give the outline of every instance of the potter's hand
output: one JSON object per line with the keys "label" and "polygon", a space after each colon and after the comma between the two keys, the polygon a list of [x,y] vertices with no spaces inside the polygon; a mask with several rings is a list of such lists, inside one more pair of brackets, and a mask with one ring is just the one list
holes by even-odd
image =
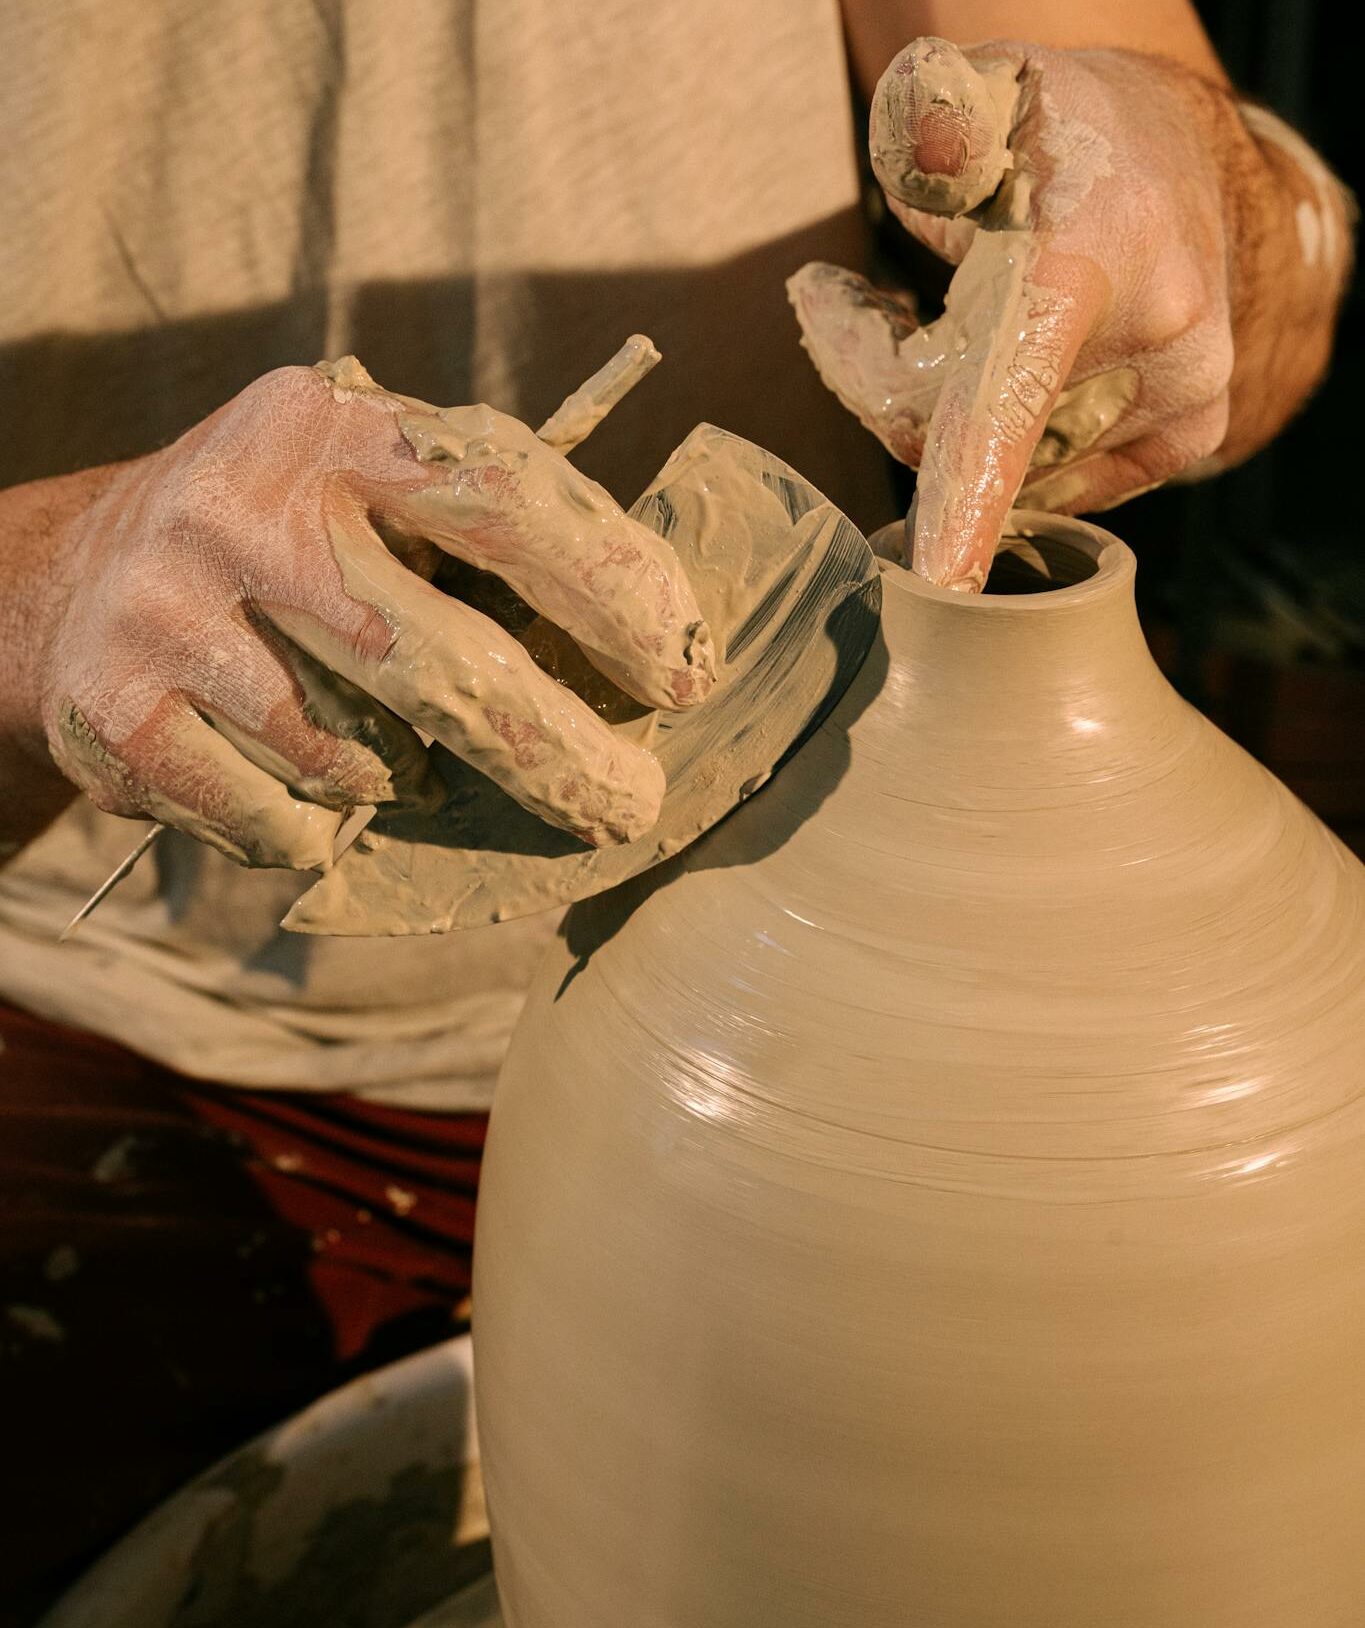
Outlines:
{"label": "potter's hand", "polygon": [[909,297],[883,294],[837,266],[809,265],[789,285],[808,348],[826,382],[898,458],[920,470],[913,522],[914,567],[935,582],[969,591],[981,588],[1006,511],[1014,501],[1067,513],[1104,509],[1180,473],[1210,473],[1251,453],[1277,431],[1322,373],[1349,258],[1349,204],[1328,171],[1290,130],[1172,61],[1127,51],[1060,51],[1000,42],[967,50],[927,37],[902,50],[878,83],[871,119],[872,162],[891,209],[912,234],[956,266],[942,318],[921,328]]}
{"label": "potter's hand", "polygon": [[326,866],[342,812],[357,804],[424,800],[431,792],[419,728],[493,778],[524,806],[596,845],[632,838],[655,821],[664,776],[652,755],[618,738],[574,695],[540,671],[510,633],[426,581],[444,553],[499,576],[534,608],[572,634],[599,669],[649,706],[682,707],[704,699],[714,675],[709,635],[673,551],[520,423],[483,406],[440,411],[378,389],[352,358],[328,368],[287,368],[267,375],[168,449],[111,472],[92,502],[66,524],[35,624],[44,630],[34,697],[51,752],[64,773],[109,812],[166,820],[251,865]]}

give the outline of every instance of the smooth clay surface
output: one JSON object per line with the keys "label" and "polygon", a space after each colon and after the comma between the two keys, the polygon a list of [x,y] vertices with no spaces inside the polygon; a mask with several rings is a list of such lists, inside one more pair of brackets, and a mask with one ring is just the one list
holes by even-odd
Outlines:
{"label": "smooth clay surface", "polygon": [[481,1198],[475,1293],[480,1425],[503,1605],[514,1628],[802,1628],[1358,1628],[1365,1614],[1365,871],[1286,790],[1175,695],[1151,663],[1132,608],[1132,554],[1092,527],[1037,517],[1036,549],[1015,547],[1016,592],[961,597],[888,566],[881,645],[819,733],[769,787],[670,866],[573,911],[518,1029],[497,1098]]}

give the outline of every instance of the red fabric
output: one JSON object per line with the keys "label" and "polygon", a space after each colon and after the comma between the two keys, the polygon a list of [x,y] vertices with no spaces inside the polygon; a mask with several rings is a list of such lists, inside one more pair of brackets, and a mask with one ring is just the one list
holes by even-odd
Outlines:
{"label": "red fabric", "polygon": [[468,1292],[475,1200],[487,1116],[430,1114],[375,1106],[336,1094],[254,1093],[193,1082],[110,1043],[0,1006],[0,1450],[7,1511],[0,1534],[0,1624],[26,1622],[41,1599],[199,1468],[353,1375],[447,1335]]}
{"label": "red fabric", "polygon": [[377,1106],[341,1096],[209,1090],[181,1084],[180,1095],[202,1121],[240,1139],[250,1150],[248,1166],[254,1183],[279,1218],[308,1236],[313,1253],[308,1273],[313,1292],[327,1313],[338,1357],[348,1360],[362,1353],[378,1329],[400,1316],[431,1305],[452,1308],[468,1293],[476,1193],[487,1120],[486,1114],[439,1115]]}

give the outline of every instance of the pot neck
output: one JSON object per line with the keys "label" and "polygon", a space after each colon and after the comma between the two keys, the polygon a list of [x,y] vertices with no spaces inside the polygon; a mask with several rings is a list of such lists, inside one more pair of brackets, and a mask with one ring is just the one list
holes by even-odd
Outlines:
{"label": "pot neck", "polygon": [[1017,510],[1010,521],[1015,533],[1003,539],[985,593],[970,596],[937,587],[900,566],[885,567],[882,623],[897,700],[924,727],[967,724],[1004,739],[1060,730],[1078,733],[1137,727],[1150,707],[1168,708],[1174,696],[1150,656],[1137,617],[1134,596],[1135,561],[1131,550],[1115,537],[1083,522]]}

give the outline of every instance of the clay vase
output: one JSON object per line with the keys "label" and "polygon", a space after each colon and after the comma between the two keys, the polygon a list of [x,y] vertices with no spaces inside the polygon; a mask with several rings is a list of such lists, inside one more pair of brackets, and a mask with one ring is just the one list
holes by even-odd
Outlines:
{"label": "clay vase", "polygon": [[496,1101],[481,1198],[474,1297],[478,1412],[500,1587],[511,1628],[1352,1628],[1365,1622],[1365,870],[1282,786],[1175,694],[1152,663],[1135,617],[1131,551],[1093,527],[1029,516],[1038,533],[975,599],[887,568],[881,643],[824,727],[760,794],[664,872],[577,908],[517,1030]]}

